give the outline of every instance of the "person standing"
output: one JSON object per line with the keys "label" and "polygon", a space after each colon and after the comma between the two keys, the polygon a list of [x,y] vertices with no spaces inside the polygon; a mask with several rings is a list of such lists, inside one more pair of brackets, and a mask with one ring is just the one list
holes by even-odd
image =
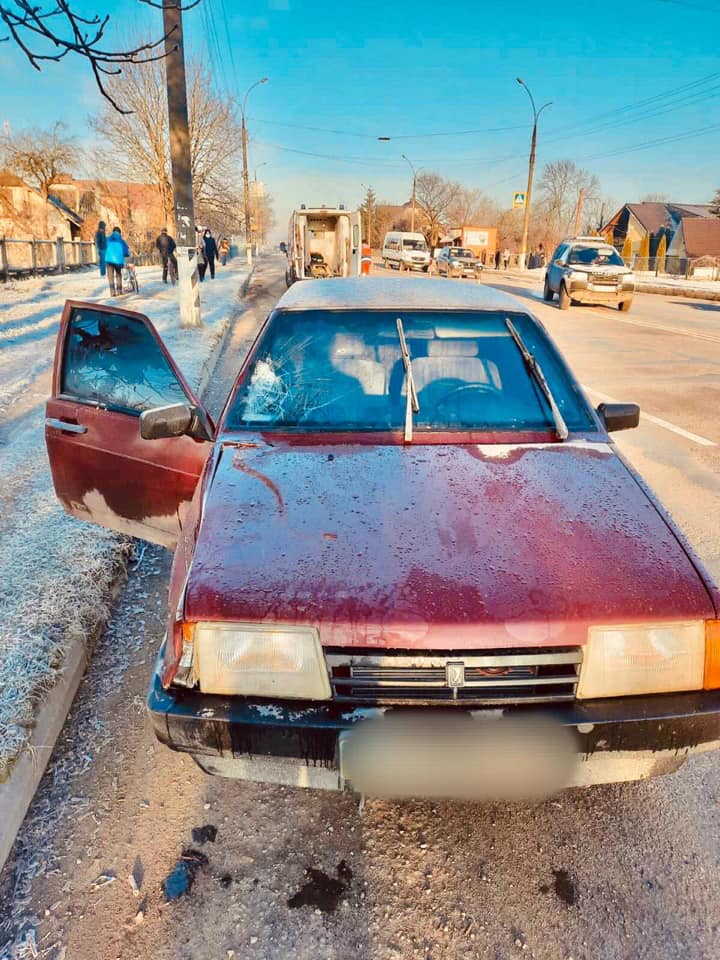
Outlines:
{"label": "person standing", "polygon": [[106,275],[106,263],[105,254],[107,242],[106,230],[106,225],[104,221],[99,221],[97,230],[95,236],[95,242],[98,260],[98,264],[101,277]]}
{"label": "person standing", "polygon": [[197,264],[200,282],[204,281],[207,268],[207,260],[204,247],[204,239],[202,235],[197,234],[196,255],[197,253]]}
{"label": "person standing", "polygon": [[107,266],[107,273],[111,297],[122,293],[122,271],[125,259],[130,255],[129,247],[123,238],[119,227],[115,227],[107,240],[105,251],[105,262]]}
{"label": "person standing", "polygon": [[510,252],[508,248],[505,248],[503,252],[503,259],[504,269],[507,270],[509,266],[510,260]]}
{"label": "person standing", "polygon": [[499,271],[500,267],[501,257],[501,252],[499,248],[495,252],[494,262],[495,260],[495,271]]}
{"label": "person standing", "polygon": [[176,278],[177,278],[177,261],[175,255],[176,244],[173,237],[169,235],[167,229],[163,228],[156,240],[156,246],[161,256],[163,272],[162,275],[163,282],[167,284],[168,280],[168,266],[170,260],[173,264]]}
{"label": "person standing", "polygon": [[207,265],[209,266],[211,279],[215,279],[215,261],[218,256],[218,248],[214,237],[209,229],[205,229],[203,236],[203,246]]}
{"label": "person standing", "polygon": [[230,250],[230,244],[227,238],[223,237],[220,242],[219,247],[219,255],[221,264],[225,266],[227,261]]}

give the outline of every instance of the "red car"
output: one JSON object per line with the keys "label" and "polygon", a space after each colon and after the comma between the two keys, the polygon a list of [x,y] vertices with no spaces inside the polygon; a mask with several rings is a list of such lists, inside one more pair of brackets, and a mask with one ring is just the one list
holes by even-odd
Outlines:
{"label": "red car", "polygon": [[205,771],[255,780],[377,793],[512,796],[566,786],[641,778],[676,769],[690,752],[717,747],[720,740],[720,596],[674,525],[610,440],[609,432],[638,425],[639,411],[635,404],[605,404],[593,409],[543,327],[520,302],[492,289],[430,281],[354,278],[295,285],[278,301],[245,361],[217,426],[187,385],[146,316],[114,308],[68,301],[59,334],[52,396],[47,405],[47,444],[57,496],[72,515],[175,549],[167,634],[147,700],[157,737],[172,748],[190,753]]}

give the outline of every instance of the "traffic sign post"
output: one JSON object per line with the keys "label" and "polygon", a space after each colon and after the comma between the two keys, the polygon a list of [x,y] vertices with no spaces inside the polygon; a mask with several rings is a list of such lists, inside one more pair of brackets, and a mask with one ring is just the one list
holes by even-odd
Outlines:
{"label": "traffic sign post", "polygon": [[517,191],[513,193],[512,202],[512,208],[525,208],[527,201],[527,193],[524,191]]}

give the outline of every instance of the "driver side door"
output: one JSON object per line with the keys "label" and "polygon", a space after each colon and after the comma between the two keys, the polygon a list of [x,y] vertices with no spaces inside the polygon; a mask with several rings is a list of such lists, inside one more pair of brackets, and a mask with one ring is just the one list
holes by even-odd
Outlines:
{"label": "driver side door", "polygon": [[[215,425],[173,361],[147,316],[99,304],[68,301],[65,305],[57,341],[52,392],[46,408],[46,443],[56,495],[67,512],[76,517],[174,550],[185,515],[212,444]],[[185,404],[193,413],[192,427],[187,434],[150,440],[141,438],[140,419],[142,412],[176,404]]]}

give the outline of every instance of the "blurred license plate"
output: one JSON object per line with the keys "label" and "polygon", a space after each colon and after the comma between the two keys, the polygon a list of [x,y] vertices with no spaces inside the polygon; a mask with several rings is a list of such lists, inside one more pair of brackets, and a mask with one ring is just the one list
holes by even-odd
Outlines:
{"label": "blurred license plate", "polygon": [[575,735],[571,729],[544,718],[530,722],[510,718],[488,721],[465,716],[461,717],[394,717],[364,722],[340,737],[340,758],[341,776],[349,781],[355,791],[375,796],[504,800],[536,799],[550,795],[571,782],[578,757]]}

